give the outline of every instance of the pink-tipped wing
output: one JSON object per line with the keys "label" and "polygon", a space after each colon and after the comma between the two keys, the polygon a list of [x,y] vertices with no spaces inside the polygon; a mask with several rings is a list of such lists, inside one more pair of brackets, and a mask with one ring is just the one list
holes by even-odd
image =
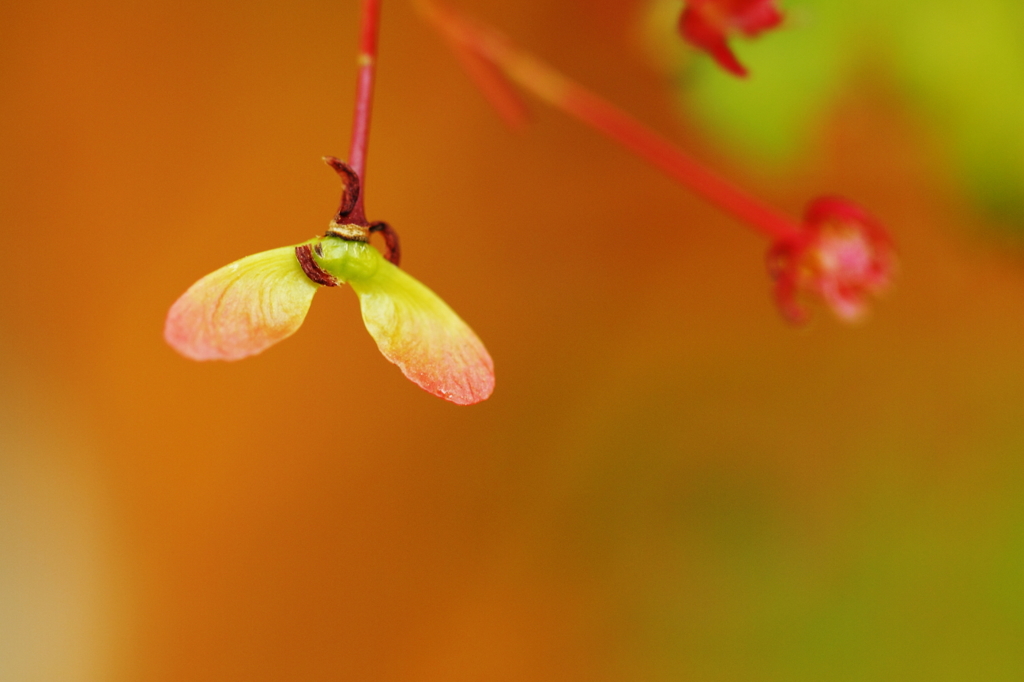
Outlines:
{"label": "pink-tipped wing", "polygon": [[285,247],[252,255],[230,264],[202,278],[186,291],[172,306],[167,316],[164,333],[166,341],[181,354],[194,360],[235,360],[259,353],[275,343],[293,334],[302,324],[318,286],[306,276],[297,260],[294,247]]}
{"label": "pink-tipped wing", "polygon": [[432,291],[397,267],[384,260],[371,279],[349,282],[359,296],[364,323],[384,356],[397,365],[408,378],[428,392],[460,405],[468,405],[483,401],[491,395],[494,387],[493,362],[483,344],[465,322]]}

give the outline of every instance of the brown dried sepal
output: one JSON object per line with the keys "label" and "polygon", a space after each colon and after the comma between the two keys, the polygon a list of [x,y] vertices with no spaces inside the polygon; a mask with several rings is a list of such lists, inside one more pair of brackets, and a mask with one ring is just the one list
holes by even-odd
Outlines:
{"label": "brown dried sepal", "polygon": [[357,205],[360,192],[360,181],[358,176],[351,167],[336,157],[326,155],[322,160],[335,170],[342,182],[343,188],[341,203],[337,212],[336,221],[346,218],[354,209]]}
{"label": "brown dried sepal", "polygon": [[384,238],[386,249],[385,258],[396,266],[400,266],[400,258],[401,254],[398,234],[390,225],[383,221],[379,221],[370,225],[369,230],[371,234],[379,233]]}
{"label": "brown dried sepal", "polygon": [[[320,285],[333,287],[338,286],[341,282],[331,274],[320,267],[313,257],[312,251],[313,247],[308,243],[295,247],[296,257],[303,271],[308,278],[315,283]],[[317,248],[318,255],[322,255],[319,244]]]}

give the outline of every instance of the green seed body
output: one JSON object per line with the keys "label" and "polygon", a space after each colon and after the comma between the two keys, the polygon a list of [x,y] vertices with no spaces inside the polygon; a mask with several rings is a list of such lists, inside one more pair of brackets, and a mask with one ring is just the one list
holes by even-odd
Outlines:
{"label": "green seed body", "polygon": [[313,258],[321,268],[343,282],[358,282],[371,279],[377,272],[384,257],[375,248],[364,242],[350,241],[337,237],[328,236],[321,239],[313,250]]}

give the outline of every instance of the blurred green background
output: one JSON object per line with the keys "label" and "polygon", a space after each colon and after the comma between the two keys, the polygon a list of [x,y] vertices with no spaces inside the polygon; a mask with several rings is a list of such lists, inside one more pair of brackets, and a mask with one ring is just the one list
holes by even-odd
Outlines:
{"label": "blurred green background", "polygon": [[979,0],[969,3],[946,0],[859,0],[850,3],[827,0],[792,0],[775,4],[786,9],[785,29],[772,32],[770,38],[751,42],[735,41],[737,53],[758,67],[754,78],[746,80],[725,77],[710,61],[696,55],[677,39],[672,20],[679,12],[680,0],[653,0],[648,8],[645,44],[673,81],[682,107],[715,132],[718,142],[733,152],[733,160],[749,166],[783,165],[812,152],[816,135],[827,134],[829,115],[851,92],[883,91],[907,109],[961,183],[980,206],[1008,222],[1017,240],[1024,225],[1024,45],[1024,4],[1016,0]]}
{"label": "blurred green background", "polygon": [[460,409],[421,392],[380,356],[361,324],[355,297],[343,289],[319,295],[302,330],[262,356],[235,364],[192,364],[165,347],[160,334],[167,307],[197,278],[239,257],[322,233],[337,203],[338,181],[319,157],[346,154],[354,78],[356,2],[9,1],[0,6],[0,405],[0,680],[513,680],[792,681],[1021,680],[1024,661],[1024,260],[1011,239],[1019,193],[1021,72],[999,56],[1020,51],[1019,9],[1008,3],[785,3],[794,25],[741,48],[753,79],[731,82],[700,58],[652,57],[651,6],[617,0],[507,3],[489,0],[463,5],[794,216],[813,195],[835,192],[856,199],[891,227],[901,254],[899,280],[864,325],[845,328],[820,311],[808,329],[789,328],[772,307],[761,239],[597,135],[538,105],[524,135],[506,131],[430,29],[402,2],[386,2],[368,182],[368,212],[401,232],[405,268],[444,297],[482,336],[495,359],[499,385],[488,403]]}

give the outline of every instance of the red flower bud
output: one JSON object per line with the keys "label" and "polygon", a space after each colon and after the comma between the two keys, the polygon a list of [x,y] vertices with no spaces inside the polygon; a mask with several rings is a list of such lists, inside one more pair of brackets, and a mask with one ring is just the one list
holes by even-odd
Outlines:
{"label": "red flower bud", "polygon": [[823,299],[838,317],[847,321],[857,321],[866,312],[868,296],[880,294],[889,284],[895,264],[895,258],[892,240],[880,223],[858,206],[842,198],[822,197],[811,202],[806,211],[803,231],[796,236],[776,241],[768,253],[768,269],[775,281],[775,298],[784,316],[796,323],[803,323],[808,316],[799,301],[801,294],[810,293]]}
{"label": "red flower bud", "polygon": [[724,68],[735,75],[745,78],[747,71],[738,60],[728,45],[727,40],[732,34],[739,33],[749,37],[753,37],[780,24],[783,18],[782,13],[774,6],[775,0],[688,0],[679,22],[679,31],[683,38],[692,45],[707,52]]}

